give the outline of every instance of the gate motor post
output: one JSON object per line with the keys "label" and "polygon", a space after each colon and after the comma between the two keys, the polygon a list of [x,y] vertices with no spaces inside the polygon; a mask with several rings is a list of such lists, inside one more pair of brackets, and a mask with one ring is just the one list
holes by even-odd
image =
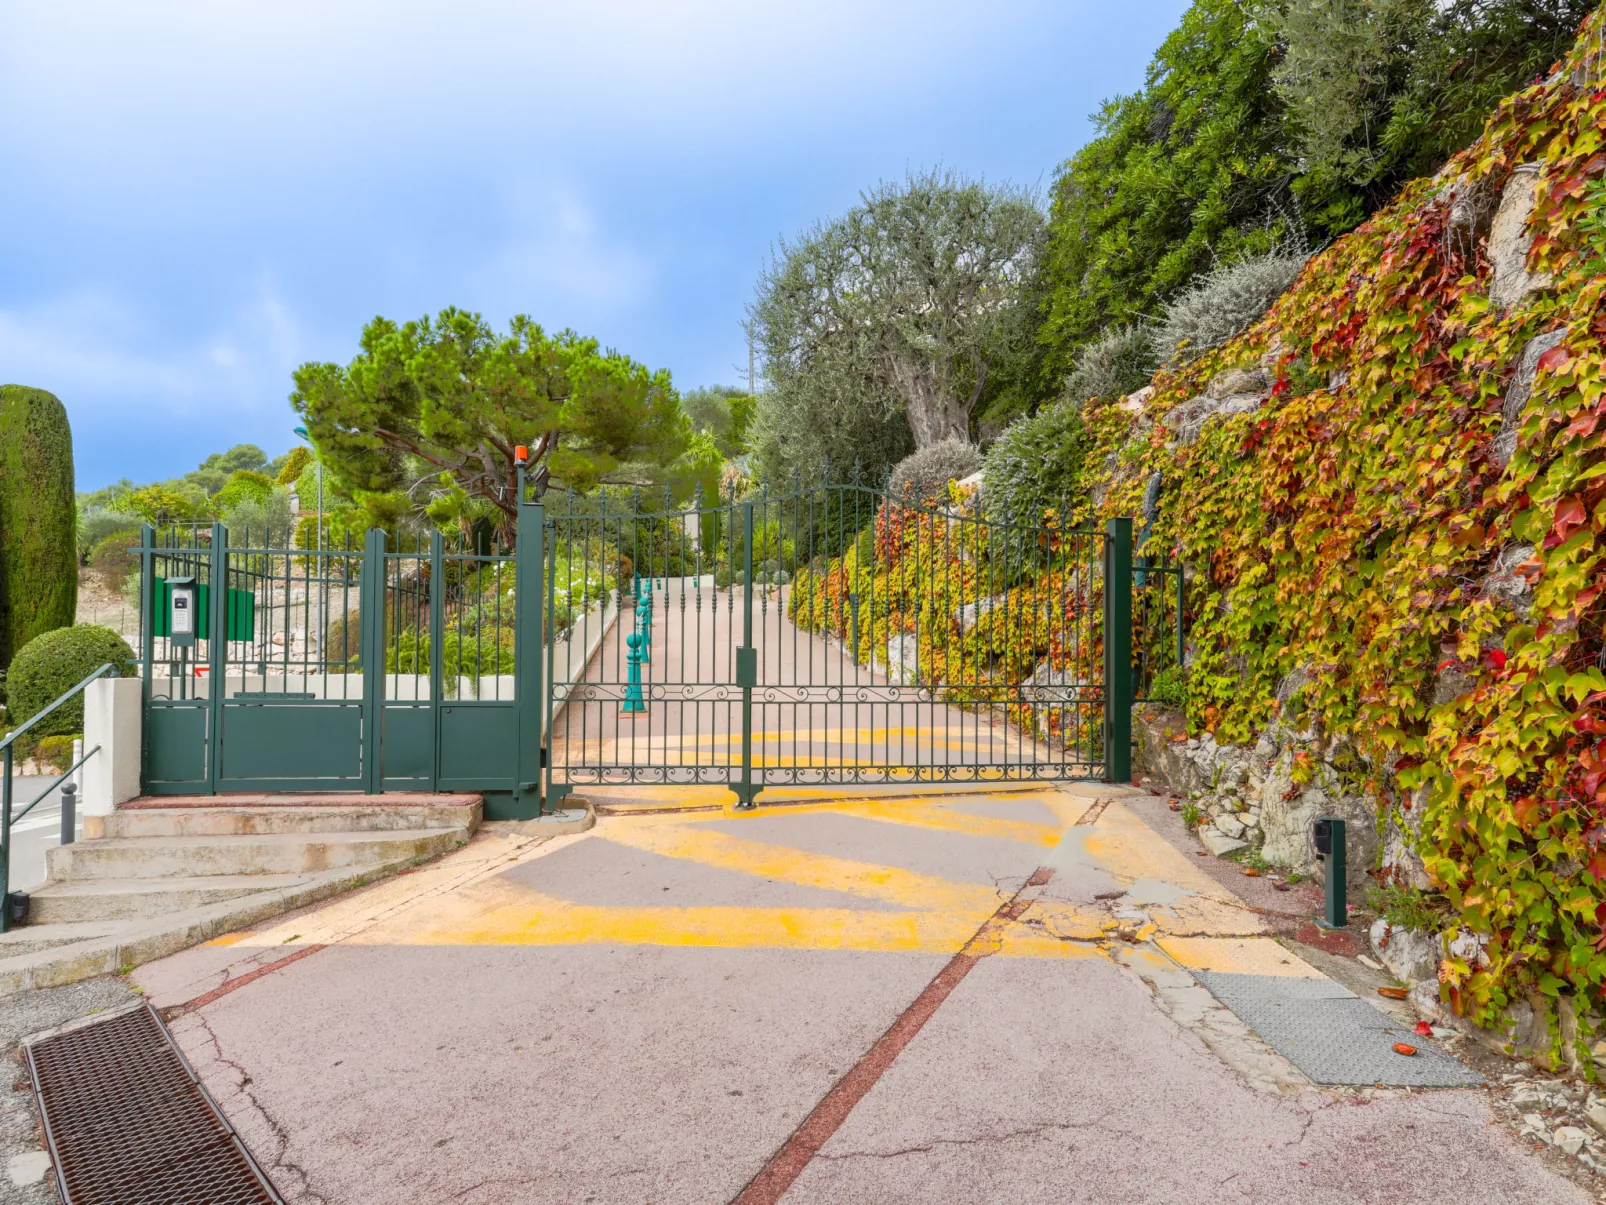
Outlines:
{"label": "gate motor post", "polygon": [[1319,923],[1323,927],[1336,929],[1348,926],[1346,825],[1344,819],[1336,816],[1321,816],[1314,821],[1313,840],[1318,857],[1325,860],[1325,916]]}
{"label": "gate motor post", "polygon": [[172,643],[179,646],[191,646],[195,644],[199,626],[199,590],[194,576],[169,578],[166,583],[168,618],[168,636]]}

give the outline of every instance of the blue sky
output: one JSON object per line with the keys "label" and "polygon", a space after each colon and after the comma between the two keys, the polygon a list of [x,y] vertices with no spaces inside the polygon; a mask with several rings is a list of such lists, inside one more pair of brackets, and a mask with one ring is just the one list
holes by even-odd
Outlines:
{"label": "blue sky", "polygon": [[573,327],[673,375],[681,389],[739,379],[747,365],[742,312],[774,241],[849,207],[875,181],[937,164],[1046,191],[1056,164],[1087,140],[1099,100],[1140,86],[1149,56],[1186,7],[1184,1],[809,0],[784,5],[722,0],[591,0],[587,3],[377,0],[145,0],[6,0],[0,21],[0,380],[48,388],[65,401],[73,423],[79,488],[172,476],[238,441],[257,442],[273,455],[291,445],[290,371],[306,359],[349,360],[362,325],[376,313],[405,319],[455,303],[501,321],[525,311],[550,328]]}

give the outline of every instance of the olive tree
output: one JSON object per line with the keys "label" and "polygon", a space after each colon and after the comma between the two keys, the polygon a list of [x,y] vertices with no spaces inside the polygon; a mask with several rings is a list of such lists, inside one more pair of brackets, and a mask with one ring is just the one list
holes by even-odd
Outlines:
{"label": "olive tree", "polygon": [[[812,430],[818,445],[859,445],[895,461],[908,449],[887,426],[905,426],[916,447],[969,437],[971,417],[991,385],[1025,355],[1030,345],[1030,325],[1018,304],[1036,265],[1045,222],[1033,198],[1018,189],[985,185],[943,170],[877,186],[847,213],[781,245],[761,280],[749,317],[771,388],[760,404],[760,426],[772,432]],[[809,416],[804,423],[787,422],[787,411]],[[836,432],[819,429],[822,420],[839,428]],[[806,457],[809,449],[796,446],[790,453]]]}

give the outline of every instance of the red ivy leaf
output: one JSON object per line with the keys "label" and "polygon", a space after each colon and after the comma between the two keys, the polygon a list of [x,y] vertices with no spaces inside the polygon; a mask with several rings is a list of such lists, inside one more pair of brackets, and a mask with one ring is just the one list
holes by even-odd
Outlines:
{"label": "red ivy leaf", "polygon": [[1559,541],[1563,541],[1576,529],[1582,526],[1587,518],[1587,512],[1582,501],[1575,497],[1567,497],[1556,508],[1552,533]]}
{"label": "red ivy leaf", "polygon": [[1564,345],[1558,344],[1542,354],[1538,361],[1538,368],[1547,371],[1552,371],[1566,366],[1572,358],[1572,352]]}

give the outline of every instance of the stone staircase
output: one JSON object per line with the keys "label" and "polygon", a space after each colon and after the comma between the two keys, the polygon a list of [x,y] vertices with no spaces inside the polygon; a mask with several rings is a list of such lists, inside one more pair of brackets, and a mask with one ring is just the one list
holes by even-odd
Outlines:
{"label": "stone staircase", "polygon": [[133,807],[86,820],[84,840],[47,851],[48,881],[30,893],[28,923],[0,936],[0,995],[121,970],[437,857],[466,842],[481,822],[482,806],[478,796],[436,796],[425,802],[395,804]]}

